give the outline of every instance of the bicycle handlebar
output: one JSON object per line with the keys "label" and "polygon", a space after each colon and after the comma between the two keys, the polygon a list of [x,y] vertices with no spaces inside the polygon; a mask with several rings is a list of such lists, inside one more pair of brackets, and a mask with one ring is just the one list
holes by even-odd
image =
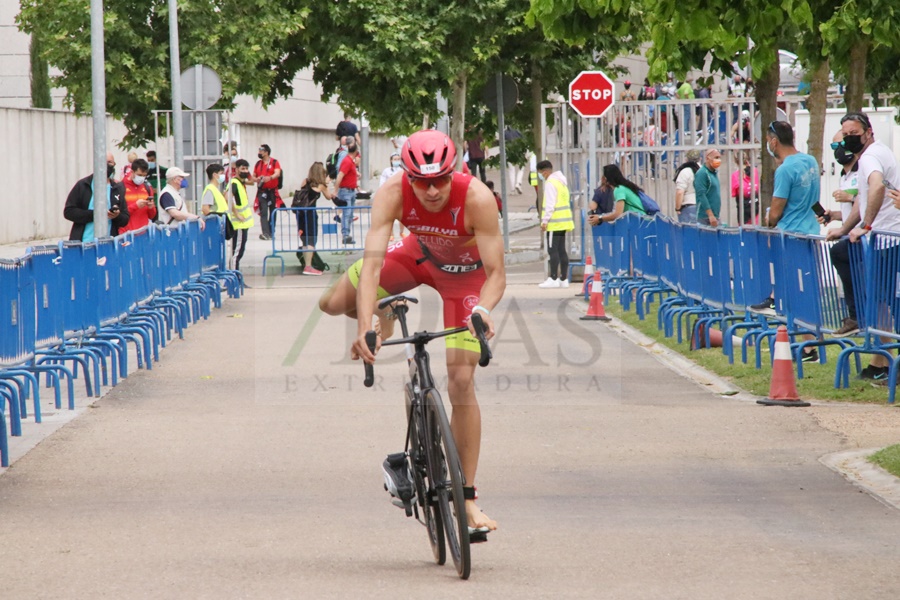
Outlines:
{"label": "bicycle handlebar", "polygon": [[[411,336],[382,342],[382,346],[397,345],[411,343],[427,343],[435,339],[469,330],[467,326],[436,332],[421,331],[415,333]],[[479,366],[486,367],[492,358],[492,353],[486,339],[486,329],[481,315],[472,312],[471,318],[480,346]],[[372,387],[374,383],[374,371],[372,363],[364,363],[365,372],[364,387]],[[373,353],[375,349],[377,338],[375,331],[368,331],[365,335],[367,345]]]}
{"label": "bicycle handlebar", "polygon": [[[374,383],[374,371],[372,363],[364,362],[365,372],[364,387],[372,387]],[[374,352],[376,348],[377,336],[375,331],[368,331],[365,336],[366,343],[370,351]]]}

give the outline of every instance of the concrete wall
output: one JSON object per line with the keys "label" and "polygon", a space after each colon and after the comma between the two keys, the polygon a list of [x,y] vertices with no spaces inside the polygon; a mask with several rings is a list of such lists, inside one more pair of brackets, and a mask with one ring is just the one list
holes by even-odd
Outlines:
{"label": "concrete wall", "polygon": [[[19,0],[0,0],[0,107],[31,108],[30,73],[30,57],[29,52],[30,36],[19,31],[15,23],[15,18],[21,10]],[[61,109],[65,91],[55,87],[51,92],[53,108]],[[51,69],[51,75],[56,73]]]}
{"label": "concrete wall", "polygon": [[[68,193],[76,181],[92,172],[92,119],[77,117],[68,112],[45,110],[0,108],[0,147],[3,151],[6,173],[2,203],[4,218],[0,220],[0,244],[39,239],[67,237],[72,224],[63,218],[63,209]],[[125,135],[122,124],[107,119],[108,144],[110,148]],[[116,152],[118,167],[124,166],[125,152]]]}

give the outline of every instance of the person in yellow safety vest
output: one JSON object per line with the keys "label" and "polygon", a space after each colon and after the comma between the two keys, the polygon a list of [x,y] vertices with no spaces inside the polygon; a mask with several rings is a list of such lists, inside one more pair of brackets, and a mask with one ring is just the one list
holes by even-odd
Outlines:
{"label": "person in yellow safety vest", "polygon": [[249,230],[254,224],[252,206],[249,202],[245,182],[250,178],[249,163],[243,158],[235,162],[236,176],[230,181],[231,194],[233,201],[231,212],[231,219],[235,232],[232,242],[232,251],[233,269],[239,270],[240,262],[245,250]]}
{"label": "person in yellow safety vest", "polygon": [[232,239],[234,235],[234,229],[230,218],[228,201],[220,190],[220,186],[224,183],[226,179],[224,166],[219,164],[211,164],[205,169],[208,176],[208,184],[204,190],[201,199],[201,211],[204,216],[213,215],[225,216],[225,234],[224,238],[226,241]]}
{"label": "person in yellow safety vest", "polygon": [[539,197],[539,183],[537,170],[536,166],[537,162],[536,154],[533,152],[529,152],[529,183],[534,189],[536,196],[536,209],[540,212],[540,207],[538,203]]}
{"label": "person in yellow safety vest", "polygon": [[544,160],[537,163],[536,167],[539,179],[544,182],[544,193],[543,212],[541,216],[541,230],[547,232],[547,247],[549,255],[549,271],[547,280],[539,284],[539,288],[569,288],[568,273],[569,259],[566,248],[566,232],[575,228],[572,208],[566,178],[561,171],[554,171],[550,161]]}

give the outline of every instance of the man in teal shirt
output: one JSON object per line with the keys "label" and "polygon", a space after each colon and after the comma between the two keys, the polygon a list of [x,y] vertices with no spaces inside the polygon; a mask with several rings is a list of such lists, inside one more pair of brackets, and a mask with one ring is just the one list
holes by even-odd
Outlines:
{"label": "man in teal shirt", "polygon": [[721,164],[721,153],[715,149],[711,149],[706,154],[704,165],[697,171],[694,181],[694,187],[696,195],[697,213],[697,219],[700,224],[712,227],[719,227],[719,215],[721,207],[720,186],[717,170]]}
{"label": "man in teal shirt", "polygon": [[771,123],[767,132],[767,149],[772,156],[781,161],[781,165],[776,169],[773,195],[767,221],[768,227],[776,227],[785,232],[815,235],[820,234],[820,227],[812,207],[819,201],[820,189],[820,173],[817,161],[810,155],[798,152],[794,146],[794,131],[788,122],[776,121]]}

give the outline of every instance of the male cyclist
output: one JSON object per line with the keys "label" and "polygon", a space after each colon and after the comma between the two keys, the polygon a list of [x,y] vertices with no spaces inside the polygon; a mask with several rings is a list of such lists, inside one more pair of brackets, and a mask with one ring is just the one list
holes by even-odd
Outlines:
{"label": "male cyclist", "polygon": [[[351,358],[374,362],[376,358],[365,343],[365,333],[372,329],[378,300],[426,284],[437,290],[443,299],[444,328],[455,328],[468,323],[470,331],[446,337],[449,397],[453,407],[451,424],[467,485],[465,489],[468,524],[471,528],[495,530],[498,525],[477,507],[474,485],[481,442],[481,416],[474,389],[474,372],[480,348],[469,319],[473,311],[480,312],[486,326],[488,340],[495,334],[491,312],[501,299],[505,289],[504,248],[498,225],[496,203],[492,194],[484,184],[469,175],[454,171],[456,152],[453,142],[443,133],[424,129],[412,135],[401,146],[401,160],[404,171],[393,176],[377,191],[372,204],[371,227],[366,238],[364,258],[356,262],[320,300],[320,310],[332,315],[346,315],[358,319],[358,336],[351,347]],[[388,247],[394,219],[399,221],[413,234]],[[385,318],[386,312],[378,315],[382,339],[388,339],[393,331],[393,321]]]}

